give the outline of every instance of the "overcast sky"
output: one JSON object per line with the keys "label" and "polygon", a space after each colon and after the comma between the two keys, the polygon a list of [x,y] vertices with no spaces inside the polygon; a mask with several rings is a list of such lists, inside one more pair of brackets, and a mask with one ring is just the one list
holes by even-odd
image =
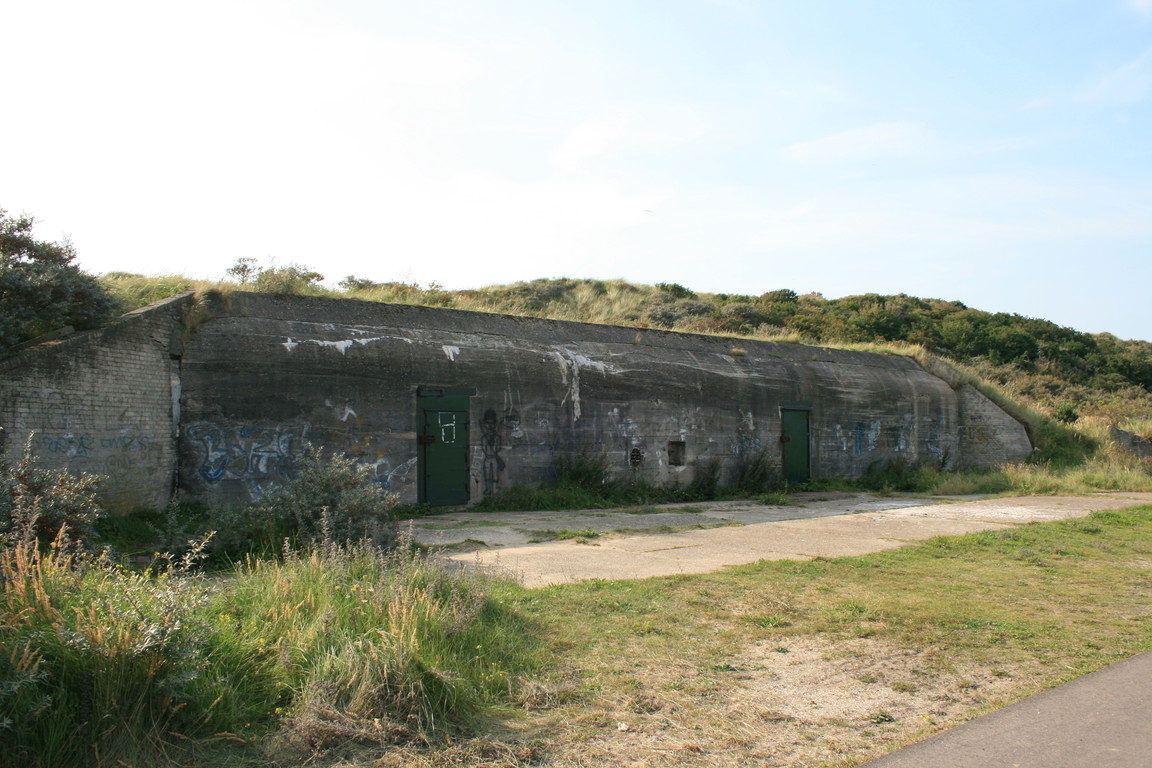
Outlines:
{"label": "overcast sky", "polygon": [[1152,0],[327,0],[204,0],[182,4],[161,0],[3,0],[0,208],[36,216],[43,239],[73,238],[84,269],[218,278],[240,257],[308,265],[335,283],[347,275],[458,288],[558,276],[680,283],[697,291],[756,294],[780,288],[835,297],[876,291],[957,300],[979,309],[1040,317],[1082,330],[1152,340]]}

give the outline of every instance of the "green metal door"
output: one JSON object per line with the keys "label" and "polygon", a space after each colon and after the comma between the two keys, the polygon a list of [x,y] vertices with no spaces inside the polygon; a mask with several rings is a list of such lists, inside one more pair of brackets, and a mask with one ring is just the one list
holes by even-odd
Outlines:
{"label": "green metal door", "polygon": [[809,433],[809,412],[805,410],[782,409],[782,433],[781,438],[784,479],[789,482],[805,482],[810,478]]}
{"label": "green metal door", "polygon": [[467,505],[469,498],[469,416],[467,396],[454,394],[441,390],[432,390],[430,394],[421,393],[419,400],[420,413],[419,448],[420,477],[419,490],[421,500],[433,506]]}

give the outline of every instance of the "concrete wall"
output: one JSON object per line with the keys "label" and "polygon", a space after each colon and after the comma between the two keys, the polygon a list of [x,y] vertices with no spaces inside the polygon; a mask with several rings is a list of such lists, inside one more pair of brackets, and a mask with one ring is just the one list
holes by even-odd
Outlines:
{"label": "concrete wall", "polygon": [[[780,469],[781,407],[802,407],[810,413],[812,475],[857,477],[871,466],[897,460],[949,467],[1020,459],[1031,450],[1021,426],[974,390],[962,396],[909,358],[800,346],[417,307],[236,293],[217,318],[200,324],[184,351],[179,486],[219,504],[255,499],[291,472],[293,461],[305,441],[333,447],[372,465],[376,480],[406,501],[418,500],[417,388],[424,386],[468,388],[476,393],[470,400],[471,455],[468,478],[472,501],[511,485],[549,480],[558,457],[585,453],[604,454],[614,472],[656,483],[689,483],[704,464],[719,461],[724,481],[733,480],[741,463],[762,451]],[[1008,440],[975,439],[991,430],[1014,433]],[[965,430],[964,413],[979,416],[978,430]],[[971,462],[963,456],[966,445],[980,447]]]}
{"label": "concrete wall", "polygon": [[558,458],[588,453],[605,455],[613,472],[655,483],[690,483],[707,464],[718,463],[725,483],[734,479],[742,463],[760,455],[781,471],[781,408],[803,409],[809,416],[812,476],[858,476],[874,465],[900,460],[949,468],[1021,460],[1032,450],[1022,426],[971,387],[954,387],[908,358],[784,344],[356,301],[237,293],[198,301],[185,296],[128,316],[107,328],[24,351],[0,364],[0,417],[6,458],[16,458],[24,435],[35,429],[35,450],[49,465],[109,474],[108,497],[113,508],[165,504],[174,484],[214,505],[255,500],[289,476],[306,443],[328,446],[372,466],[374,479],[409,503],[420,498],[420,387],[449,387],[468,392],[467,498],[474,501],[513,485],[550,479]]}

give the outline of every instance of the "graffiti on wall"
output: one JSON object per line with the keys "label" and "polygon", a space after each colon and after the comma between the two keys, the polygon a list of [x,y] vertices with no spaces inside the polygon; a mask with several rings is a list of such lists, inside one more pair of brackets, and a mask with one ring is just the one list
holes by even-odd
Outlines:
{"label": "graffiti on wall", "polygon": [[417,458],[415,456],[394,467],[390,459],[386,458],[377,459],[372,465],[373,469],[373,480],[385,490],[390,492],[394,490],[393,483],[400,479],[407,480],[417,464]]}
{"label": "graffiti on wall", "polygon": [[498,417],[493,409],[487,409],[484,413],[481,423],[481,440],[483,493],[487,496],[494,494],[500,477],[506,467],[506,463],[500,455],[503,444]]}
{"label": "graffiti on wall", "polygon": [[[904,453],[915,449],[913,440],[916,430],[911,423],[884,426],[878,419],[870,422],[859,421],[846,428],[838,424],[834,426],[833,437],[841,452],[857,457],[876,453],[886,455],[892,453]],[[940,455],[939,435],[932,431],[925,439],[924,445],[932,455]]]}
{"label": "graffiti on wall", "polygon": [[481,442],[478,448],[473,455],[472,473],[480,478],[482,485],[482,491],[485,496],[496,494],[502,476],[507,466],[506,461],[502,453],[508,444],[525,437],[519,412],[516,408],[506,405],[502,415],[492,408],[486,409],[480,421]]}
{"label": "graffiti on wall", "polygon": [[[258,500],[292,477],[300,458],[312,441],[353,457],[365,454],[373,441],[371,435],[361,435],[358,430],[351,429],[340,432],[318,428],[303,419],[272,424],[196,422],[183,427],[183,442],[196,457],[188,464],[199,481],[210,486],[217,486],[226,481],[238,481],[251,499]],[[413,456],[399,463],[377,451],[371,451],[371,457],[364,461],[371,469],[371,479],[387,491],[394,491],[398,485],[408,482],[416,466],[417,458]],[[341,409],[342,421],[348,421],[354,413],[350,407]]]}
{"label": "graffiti on wall", "polygon": [[754,415],[752,411],[746,412],[739,410],[740,418],[737,426],[735,451],[738,456],[747,457],[757,456],[763,449],[763,443],[755,425]]}
{"label": "graffiti on wall", "polygon": [[297,459],[303,452],[308,439],[309,425],[302,422],[288,422],[266,427],[244,424],[221,425],[208,422],[197,422],[187,426],[184,431],[187,442],[196,453],[195,471],[201,480],[211,485],[215,485],[225,480],[241,481],[253,499],[261,498],[274,486],[289,478]]}
{"label": "graffiti on wall", "polygon": [[5,451],[19,450],[30,437],[32,452],[50,466],[116,477],[121,485],[131,482],[129,478],[154,471],[165,463],[166,444],[134,423],[137,418],[128,408],[107,409],[81,393],[29,389],[9,396],[0,406],[0,415],[7,429],[0,433],[8,442],[0,446]]}
{"label": "graffiti on wall", "polygon": [[125,427],[119,435],[111,437],[97,437],[71,432],[48,434],[37,434],[34,439],[35,445],[46,455],[57,455],[69,459],[91,460],[105,456],[108,452],[119,453],[150,453],[157,449],[156,441],[149,437],[138,434],[130,427]]}

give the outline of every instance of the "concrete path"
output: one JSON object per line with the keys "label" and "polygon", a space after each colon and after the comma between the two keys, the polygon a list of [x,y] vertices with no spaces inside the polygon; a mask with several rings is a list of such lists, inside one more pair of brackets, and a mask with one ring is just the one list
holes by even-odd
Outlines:
{"label": "concrete path", "polygon": [[[711,572],[764,559],[804,559],[858,555],[896,548],[938,536],[1007,528],[1032,522],[1080,517],[1096,511],[1152,502],[1152,493],[1112,493],[1081,497],[1046,496],[979,499],[880,497],[868,494],[815,493],[793,496],[794,506],[773,506],[744,502],[716,502],[627,510],[587,510],[571,512],[481,513],[462,511],[413,522],[417,542],[446,549],[444,556],[477,568],[507,571],[529,588],[590,579],[631,579],[665,575]],[[574,532],[593,532],[578,540],[553,540],[558,533],[570,537]]]}
{"label": "concrete path", "polygon": [[865,764],[865,768],[928,768],[938,766],[952,768],[1147,768],[1152,765],[1152,653],[1144,653],[1032,697]]}

